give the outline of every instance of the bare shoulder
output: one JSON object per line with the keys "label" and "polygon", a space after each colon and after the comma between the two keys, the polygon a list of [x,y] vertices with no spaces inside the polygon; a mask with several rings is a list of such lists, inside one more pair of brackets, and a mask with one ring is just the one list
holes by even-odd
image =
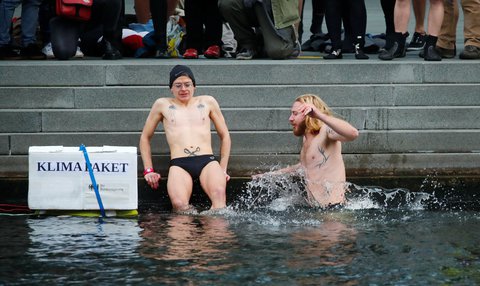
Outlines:
{"label": "bare shoulder", "polygon": [[152,107],[152,110],[156,110],[159,112],[166,109],[167,107],[171,105],[171,102],[169,98],[158,98],[154,103]]}
{"label": "bare shoulder", "polygon": [[202,102],[210,107],[210,108],[215,109],[219,108],[219,105],[217,101],[213,96],[207,95],[200,95],[202,96],[197,96],[197,100],[201,102]]}
{"label": "bare shoulder", "polygon": [[216,100],[213,96],[207,95],[198,95],[200,96],[196,96],[197,100],[201,100],[207,102],[216,102]]}
{"label": "bare shoulder", "polygon": [[165,97],[161,97],[163,98],[158,98],[154,103],[155,106],[161,106],[170,104],[170,99]]}

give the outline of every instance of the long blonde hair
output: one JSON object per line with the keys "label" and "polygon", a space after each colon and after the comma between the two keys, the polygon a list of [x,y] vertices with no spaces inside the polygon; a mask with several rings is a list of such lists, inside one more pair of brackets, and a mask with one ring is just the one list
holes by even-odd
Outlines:
{"label": "long blonde hair", "polygon": [[[296,98],[295,101],[298,102],[312,104],[319,109],[319,111],[329,116],[333,116],[332,112],[328,106],[319,96],[312,94],[305,94]],[[318,133],[323,124],[321,120],[308,116],[305,118],[306,132],[314,133]]]}

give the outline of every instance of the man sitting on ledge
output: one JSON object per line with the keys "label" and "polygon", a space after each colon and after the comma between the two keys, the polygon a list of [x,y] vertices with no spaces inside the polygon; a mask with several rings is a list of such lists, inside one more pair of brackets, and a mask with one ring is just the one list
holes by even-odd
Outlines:
{"label": "man sitting on ledge", "polygon": [[[211,201],[211,209],[225,208],[226,204],[226,182],[230,179],[226,172],[231,148],[231,141],[228,129],[218,103],[212,96],[204,95],[194,97],[195,86],[195,78],[190,68],[178,64],[170,71],[170,87],[174,98],[160,98],[156,100],[152,107],[142,132],[140,140],[140,149],[144,167],[144,177],[146,181],[153,189],[157,189],[161,175],[153,169],[150,143],[157,125],[163,122],[166,138],[169,146],[171,159],[167,183],[167,189],[174,211],[187,211],[191,209],[189,202],[192,194],[193,183],[199,182],[201,186]],[[221,140],[220,153],[221,157],[220,162],[216,161],[212,151],[211,136],[211,123],[212,121]]]}

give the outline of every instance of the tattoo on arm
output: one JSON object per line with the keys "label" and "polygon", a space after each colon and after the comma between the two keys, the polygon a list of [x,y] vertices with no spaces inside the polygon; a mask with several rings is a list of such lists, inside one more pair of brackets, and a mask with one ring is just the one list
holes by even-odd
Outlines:
{"label": "tattoo on arm", "polygon": [[197,154],[196,153],[200,151],[200,147],[196,147],[196,148],[197,149],[193,150],[193,146],[190,147],[191,150],[187,149],[189,148],[184,148],[184,153],[188,155],[188,157],[197,156]]}
{"label": "tattoo on arm", "polygon": [[316,167],[320,168],[328,161],[329,157],[330,156],[326,154],[325,150],[321,147],[317,147],[319,152],[321,156],[320,161],[316,166]]}
{"label": "tattoo on arm", "polygon": [[176,120],[175,119],[175,112],[176,108],[173,104],[169,106],[169,119],[172,124],[174,124]]}

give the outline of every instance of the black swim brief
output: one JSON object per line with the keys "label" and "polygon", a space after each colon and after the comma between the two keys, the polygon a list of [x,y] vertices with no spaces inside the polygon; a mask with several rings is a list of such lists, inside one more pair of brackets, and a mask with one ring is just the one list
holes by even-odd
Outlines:
{"label": "black swim brief", "polygon": [[201,156],[184,157],[172,159],[170,162],[170,166],[177,166],[183,169],[189,173],[193,180],[197,180],[200,176],[201,172],[206,165],[213,161],[216,161],[215,156],[211,155],[199,155]]}

